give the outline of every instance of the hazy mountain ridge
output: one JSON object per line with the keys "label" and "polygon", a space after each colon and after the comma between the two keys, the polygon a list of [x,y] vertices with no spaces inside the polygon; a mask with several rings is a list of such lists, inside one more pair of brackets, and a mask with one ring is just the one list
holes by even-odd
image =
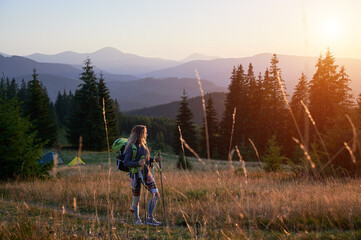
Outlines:
{"label": "hazy mountain ridge", "polygon": [[35,67],[38,73],[46,74],[55,75],[74,78],[78,76],[81,71],[67,64],[40,63],[30,59],[23,57],[18,56],[14,56],[8,57],[0,56],[0,71],[3,72],[5,76],[12,77],[16,77],[25,75],[32,74]]}
{"label": "hazy mountain ridge", "polygon": [[[92,53],[78,53],[70,51],[52,55],[38,54],[29,55],[30,58],[40,61],[55,62],[63,62],[77,66],[75,68],[80,69],[82,62],[89,56],[97,69],[101,69],[107,74],[116,72],[128,75],[128,77],[124,77],[122,81],[151,77],[156,78],[166,78],[170,77],[183,78],[195,78],[195,74],[194,70],[197,69],[202,79],[206,79],[220,86],[227,87],[230,82],[230,78],[233,67],[242,64],[246,73],[249,63],[253,64],[255,74],[257,77],[260,71],[263,75],[267,67],[269,67],[272,56],[271,52],[255,55],[250,57],[234,58],[218,58],[214,59],[203,54],[195,53],[186,58],[187,62],[181,62],[156,58],[147,58],[131,54],[124,53],[114,48],[107,47]],[[315,67],[318,57],[306,57],[278,54],[279,62],[279,66],[281,69],[281,75],[285,81],[288,94],[292,94],[295,86],[300,78],[302,72],[304,72],[310,81],[316,70]],[[340,58],[336,58],[336,64],[340,65],[345,65],[346,71],[352,81],[351,87],[357,95],[361,89],[361,59]],[[116,80],[116,78],[108,74],[108,81]],[[211,60],[199,60],[203,58],[213,59]]]}
{"label": "hazy mountain ridge", "polygon": [[[78,66],[77,68],[68,64],[50,63],[43,63],[39,62],[23,57],[17,56],[5,57],[0,55],[0,72],[3,72],[5,76],[10,77],[18,78],[20,76],[24,76],[32,74],[34,68],[38,71],[36,73],[62,77],[77,79],[82,71],[81,67]],[[127,81],[139,79],[134,76],[130,75],[110,74],[101,70],[103,69],[95,68],[95,72],[98,74],[102,71],[104,76],[107,81]]]}
{"label": "hazy mountain ridge", "polygon": [[[241,63],[246,74],[249,63],[252,63],[256,78],[259,74],[260,71],[263,75],[267,67],[269,67],[272,56],[270,52],[249,57],[241,58],[222,58],[211,60],[198,60],[185,63],[178,66],[145,74],[143,77],[150,77],[161,78],[166,76],[169,77],[194,77],[195,75],[194,71],[196,68],[202,78],[211,81],[220,86],[228,86],[230,82],[230,77],[232,72],[233,66],[237,66]],[[303,57],[287,55],[277,55],[279,60],[279,66],[281,69],[281,77],[285,80],[287,88],[287,93],[291,94],[300,77],[302,72],[304,72],[310,81],[316,70],[315,66],[317,62],[318,57]],[[360,92],[361,84],[361,59],[354,59],[336,58],[336,63],[340,66],[344,65],[347,73],[352,80],[351,87],[356,93]]]}
{"label": "hazy mountain ridge", "polygon": [[[200,92],[196,79],[180,79],[176,78],[154,79],[150,78],[137,80],[134,76],[128,75],[117,75],[104,73],[104,77],[112,97],[118,99],[121,110],[128,110],[152,106],[177,100],[182,93],[184,88],[191,97],[198,96]],[[15,78],[19,86],[23,78],[26,82],[32,79],[32,72],[35,67],[38,74],[38,78],[47,89],[50,99],[54,102],[59,91],[63,92],[64,88],[67,92],[72,89],[73,93],[80,83],[82,83],[79,79],[82,70],[74,68],[70,65],[50,63],[40,63],[33,60],[18,56],[6,57],[0,56],[0,72],[3,72],[5,77]],[[220,87],[209,81],[202,80],[203,87],[205,92],[220,91],[226,91],[225,87]],[[131,80],[123,82],[118,80],[122,76]]]}
{"label": "hazy mountain ridge", "polygon": [[[97,75],[102,71],[111,93],[112,98],[116,97],[120,102],[122,110],[128,110],[152,106],[178,100],[184,87],[189,92],[189,97],[199,96],[200,92],[195,79],[195,68],[199,73],[201,78],[208,80],[205,89],[206,92],[222,91],[227,91],[226,87],[230,82],[230,78],[233,67],[242,64],[246,74],[249,62],[253,64],[255,76],[257,77],[260,71],[263,75],[266,68],[269,67],[272,56],[270,52],[249,57],[241,58],[222,58],[210,60],[197,60],[184,63],[180,63],[176,66],[141,75],[141,79],[129,74],[125,75],[111,74],[95,64],[95,71]],[[54,101],[58,90],[75,90],[80,82],[78,79],[82,70],[82,63],[87,56],[77,55],[79,57],[71,60],[78,63],[74,65],[53,63],[42,63],[23,57],[18,56],[6,57],[0,55],[0,70],[6,77],[15,78],[19,81],[23,78],[27,81],[31,79],[33,68],[36,68],[41,80],[48,89],[50,98]],[[317,61],[317,57],[304,57],[285,55],[278,55],[281,74],[286,84],[286,91],[290,97],[302,72],[305,72],[310,81],[313,75],[316,70],[315,65]],[[361,59],[341,59],[336,59],[336,64],[340,65],[345,65],[346,71],[352,81],[351,86],[356,96],[361,90]],[[94,53],[104,55],[118,55],[120,51],[110,48],[104,48]],[[73,56],[73,52],[68,52],[60,53],[66,56]],[[194,79],[190,82],[183,79]],[[136,58],[139,56],[128,54]]]}
{"label": "hazy mountain ridge", "polygon": [[142,57],[137,55],[120,52],[118,49],[107,47],[91,53],[78,53],[70,51],[64,52],[57,54],[52,55],[40,54],[33,54],[25,57],[41,62],[57,63],[78,64],[82,63],[88,56],[90,58],[95,66],[104,70],[110,73],[117,74],[125,74],[136,75],[143,74],[150,71],[154,71],[160,69],[171,67],[179,64],[179,62],[175,61],[158,58],[152,58]]}
{"label": "hazy mountain ridge", "polygon": [[[179,109],[180,103],[180,99],[179,101],[175,101],[167,104],[163,104],[147,108],[145,108],[124,112],[125,115],[136,116],[136,115],[145,116],[163,116],[171,119],[175,119]],[[194,116],[193,118],[193,122],[201,126],[203,123],[203,111],[201,95],[197,97],[189,98],[187,99],[189,107],[192,112]],[[213,92],[205,95],[205,100],[207,103],[210,94],[212,97],[214,107],[217,113],[217,119],[220,121],[225,108],[224,102],[226,98],[226,92]]]}
{"label": "hazy mountain ridge", "polygon": [[[175,78],[159,79],[153,79],[149,78],[147,79],[143,79],[121,83],[119,82],[109,82],[107,85],[110,91],[111,96],[118,100],[121,110],[125,111],[147,107],[149,107],[174,101],[180,98],[184,89],[185,89],[189,97],[195,97],[200,95],[200,91],[198,83],[196,79],[187,78],[179,79]],[[203,88],[205,93],[214,92],[225,92],[226,88],[218,86],[211,82],[206,80],[201,80]]]}
{"label": "hazy mountain ridge", "polygon": [[[57,76],[46,74],[40,74],[39,73],[38,78],[46,88],[48,93],[48,95],[51,101],[55,102],[57,96],[59,91],[63,93],[64,89],[68,94],[70,89],[71,90],[73,94],[78,87],[81,82],[82,81],[78,80],[61,76]],[[26,75],[15,77],[14,77],[20,88],[21,84],[21,82],[24,78],[25,83],[33,79],[32,75],[28,74],[30,75]]]}

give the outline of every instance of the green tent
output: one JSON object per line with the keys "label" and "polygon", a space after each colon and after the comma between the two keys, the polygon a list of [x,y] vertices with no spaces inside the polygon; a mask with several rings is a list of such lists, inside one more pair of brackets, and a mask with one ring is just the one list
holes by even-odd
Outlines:
{"label": "green tent", "polygon": [[67,165],[72,166],[81,165],[85,165],[85,164],[81,159],[79,156],[77,156]]}

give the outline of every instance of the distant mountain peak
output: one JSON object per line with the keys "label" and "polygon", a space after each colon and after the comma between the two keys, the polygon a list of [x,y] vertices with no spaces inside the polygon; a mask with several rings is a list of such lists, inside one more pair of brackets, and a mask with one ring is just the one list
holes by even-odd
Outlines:
{"label": "distant mountain peak", "polygon": [[99,50],[94,52],[95,53],[111,54],[124,54],[123,52],[113,47],[105,47]]}
{"label": "distant mountain peak", "polygon": [[9,57],[12,56],[1,52],[0,52],[0,55],[5,57]]}
{"label": "distant mountain peak", "polygon": [[211,60],[219,58],[218,56],[209,56],[199,53],[194,53],[190,55],[189,56],[182,60],[182,62],[187,62],[197,60]]}

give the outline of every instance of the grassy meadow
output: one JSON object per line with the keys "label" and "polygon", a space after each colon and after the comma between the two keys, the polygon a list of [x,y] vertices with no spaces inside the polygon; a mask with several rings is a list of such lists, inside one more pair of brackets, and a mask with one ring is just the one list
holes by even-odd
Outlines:
{"label": "grassy meadow", "polygon": [[[205,160],[205,166],[196,159],[190,160],[193,165],[193,171],[181,171],[176,168],[177,156],[167,154],[163,154],[163,181],[166,216],[164,220],[162,200],[158,201],[155,215],[158,220],[166,222],[166,227],[135,226],[132,213],[130,211],[132,196],[127,173],[115,171],[115,154],[111,154],[111,169],[109,170],[108,153],[84,152],[81,157],[87,166],[70,167],[65,165],[58,165],[52,173],[53,177],[47,180],[38,180],[22,182],[5,182],[0,185],[0,208],[1,216],[0,239],[361,239],[361,179],[331,179],[318,181],[295,175],[291,172],[265,173],[257,163],[246,163],[246,177],[240,162],[209,161]],[[77,153],[73,151],[60,152],[61,156],[66,162],[70,162]],[[141,195],[140,216],[144,220],[144,194]],[[155,178],[161,194],[160,172],[155,169]],[[150,195],[145,193],[148,203]]]}

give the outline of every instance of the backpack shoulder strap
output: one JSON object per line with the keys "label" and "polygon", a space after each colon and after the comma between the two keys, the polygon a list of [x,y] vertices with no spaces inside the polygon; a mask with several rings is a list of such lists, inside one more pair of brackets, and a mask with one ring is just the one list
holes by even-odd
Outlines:
{"label": "backpack shoulder strap", "polygon": [[132,155],[132,160],[133,162],[136,156],[137,150],[137,149],[136,145],[133,144],[132,147],[133,152]]}

